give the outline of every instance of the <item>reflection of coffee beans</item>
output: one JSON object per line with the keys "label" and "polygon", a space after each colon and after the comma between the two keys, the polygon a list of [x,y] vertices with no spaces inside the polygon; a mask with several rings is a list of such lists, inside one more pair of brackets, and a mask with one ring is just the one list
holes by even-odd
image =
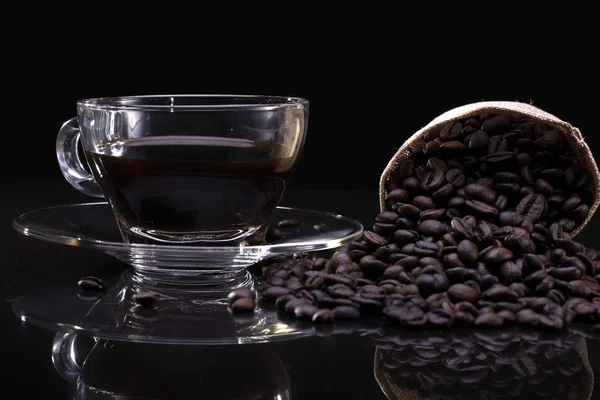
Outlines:
{"label": "reflection of coffee beans", "polygon": [[[451,122],[431,133],[431,139],[414,145],[420,149],[408,158],[401,159],[386,184],[386,210],[376,215],[373,230],[364,232],[362,240],[341,247],[331,258],[292,260],[280,256],[262,269],[267,284],[261,293],[264,301],[275,301],[279,296],[290,295],[297,299],[301,290],[320,293],[305,301],[318,308],[352,307],[362,315],[382,314],[390,321],[407,327],[469,325],[493,327],[513,323],[553,330],[562,329],[575,320],[600,322],[600,253],[574,241],[571,233],[587,216],[592,199],[591,181],[585,168],[581,166],[561,133],[551,126],[513,115],[494,115]],[[297,263],[302,263],[305,273],[296,277],[290,286]],[[380,288],[381,294],[365,289],[372,287]],[[473,305],[469,310],[463,304]]]}
{"label": "reflection of coffee beans", "polygon": [[[576,335],[544,336],[530,332],[522,334],[504,331],[493,334],[475,333],[461,333],[456,335],[380,338],[374,340],[377,347],[375,363],[375,375],[385,393],[392,392],[400,399],[402,393],[416,391],[420,398],[445,399],[543,399],[554,398],[587,399],[592,389],[592,378],[582,337]],[[500,321],[498,316],[491,317],[482,315],[477,320]]]}

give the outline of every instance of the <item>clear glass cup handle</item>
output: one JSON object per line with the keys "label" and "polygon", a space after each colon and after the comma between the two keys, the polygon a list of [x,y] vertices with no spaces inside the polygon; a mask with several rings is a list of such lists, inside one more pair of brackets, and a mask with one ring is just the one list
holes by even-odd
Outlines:
{"label": "clear glass cup handle", "polygon": [[63,124],[58,133],[56,143],[56,152],[60,169],[66,180],[77,190],[87,195],[94,197],[103,198],[104,196],[100,188],[91,174],[85,169],[82,157],[79,153],[78,146],[80,138],[80,132],[76,116]]}

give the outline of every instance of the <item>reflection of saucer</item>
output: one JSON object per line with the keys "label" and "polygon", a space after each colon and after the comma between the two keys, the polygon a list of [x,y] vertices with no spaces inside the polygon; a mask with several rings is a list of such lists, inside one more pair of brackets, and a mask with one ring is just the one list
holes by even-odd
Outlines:
{"label": "reflection of saucer", "polygon": [[511,330],[506,329],[497,331],[450,331],[432,335],[378,336],[373,337],[376,348],[374,367],[375,378],[389,400],[406,399],[545,399],[549,398],[587,400],[591,399],[594,383],[594,376],[588,360],[585,338],[577,334],[563,332],[557,333]]}
{"label": "reflection of saucer", "polygon": [[29,212],[18,217],[13,224],[16,230],[24,235],[60,244],[90,248],[100,250],[134,267],[138,273],[154,276],[159,273],[162,279],[187,280],[202,280],[201,285],[219,283],[230,288],[245,277],[245,268],[261,260],[277,254],[289,254],[297,252],[317,251],[335,248],[359,238],[362,233],[362,225],[353,219],[325,212],[281,207],[276,208],[270,221],[272,225],[284,219],[301,221],[301,225],[281,229],[284,238],[266,245],[256,246],[191,246],[124,243],[108,203],[103,202],[79,204],[51,207]]}
{"label": "reflection of saucer", "polygon": [[81,336],[73,334],[57,334],[53,343],[52,358],[57,372],[74,386],[73,394],[75,399],[182,399],[195,398],[264,400],[289,399],[290,377],[284,363],[273,347],[260,345],[240,346],[185,346],[132,343],[98,340],[90,347]]}
{"label": "reflection of saucer", "polygon": [[[115,279],[107,279],[105,291],[97,294],[81,291],[75,283],[59,287],[50,288],[34,293],[23,295],[13,301],[13,311],[22,320],[53,330],[82,333],[99,338],[151,343],[194,344],[220,344],[257,343],[291,339],[312,335],[312,330],[293,327],[281,321],[275,311],[257,307],[254,314],[231,314],[226,301],[220,295],[208,294],[202,290],[195,291],[191,289],[182,290],[171,285],[161,286],[155,285],[150,288],[161,296],[155,308],[143,308],[135,303],[133,297],[140,289],[147,290],[148,286],[140,286],[132,273],[128,271]],[[250,276],[251,287],[253,282]]]}

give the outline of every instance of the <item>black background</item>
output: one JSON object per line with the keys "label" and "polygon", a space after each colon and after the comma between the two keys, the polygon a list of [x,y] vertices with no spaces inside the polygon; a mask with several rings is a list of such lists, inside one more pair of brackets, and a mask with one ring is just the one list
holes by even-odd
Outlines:
{"label": "black background", "polygon": [[303,159],[292,185],[297,187],[376,190],[380,174],[390,157],[409,135],[446,110],[467,103],[484,100],[513,100],[532,103],[580,128],[595,153],[600,152],[598,102],[600,73],[595,62],[598,34],[593,10],[564,4],[533,9],[498,4],[481,8],[428,4],[421,8],[372,2],[349,3],[329,2],[312,3],[295,1],[275,5],[262,2],[199,2],[185,6],[181,3],[79,2],[73,5],[27,4],[16,27],[7,34],[8,66],[11,72],[4,77],[12,105],[5,111],[9,117],[20,116],[5,127],[6,149],[16,149],[22,160],[17,168],[9,157],[2,157],[1,177],[23,179],[61,179],[53,147],[60,124],[75,115],[75,101],[87,97],[142,94],[215,93],[268,94],[307,97],[311,102],[309,131]]}

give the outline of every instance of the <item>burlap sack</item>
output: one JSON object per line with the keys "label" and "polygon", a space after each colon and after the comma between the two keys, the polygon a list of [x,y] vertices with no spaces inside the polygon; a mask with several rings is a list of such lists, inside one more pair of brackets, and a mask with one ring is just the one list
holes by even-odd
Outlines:
{"label": "burlap sack", "polygon": [[399,159],[404,156],[410,156],[414,151],[414,143],[420,139],[427,140],[436,138],[430,133],[448,122],[475,116],[502,113],[517,113],[554,126],[563,134],[579,160],[589,170],[592,180],[594,198],[585,221],[572,232],[572,237],[580,232],[590,220],[600,204],[600,173],[596,162],[580,131],[570,124],[538,108],[528,104],[516,102],[496,101],[489,101],[469,104],[450,110],[440,115],[415,133],[406,141],[391,159],[382,174],[380,181],[380,191],[379,195],[381,212],[385,210],[387,193],[385,188],[385,184],[390,174],[396,167]]}

